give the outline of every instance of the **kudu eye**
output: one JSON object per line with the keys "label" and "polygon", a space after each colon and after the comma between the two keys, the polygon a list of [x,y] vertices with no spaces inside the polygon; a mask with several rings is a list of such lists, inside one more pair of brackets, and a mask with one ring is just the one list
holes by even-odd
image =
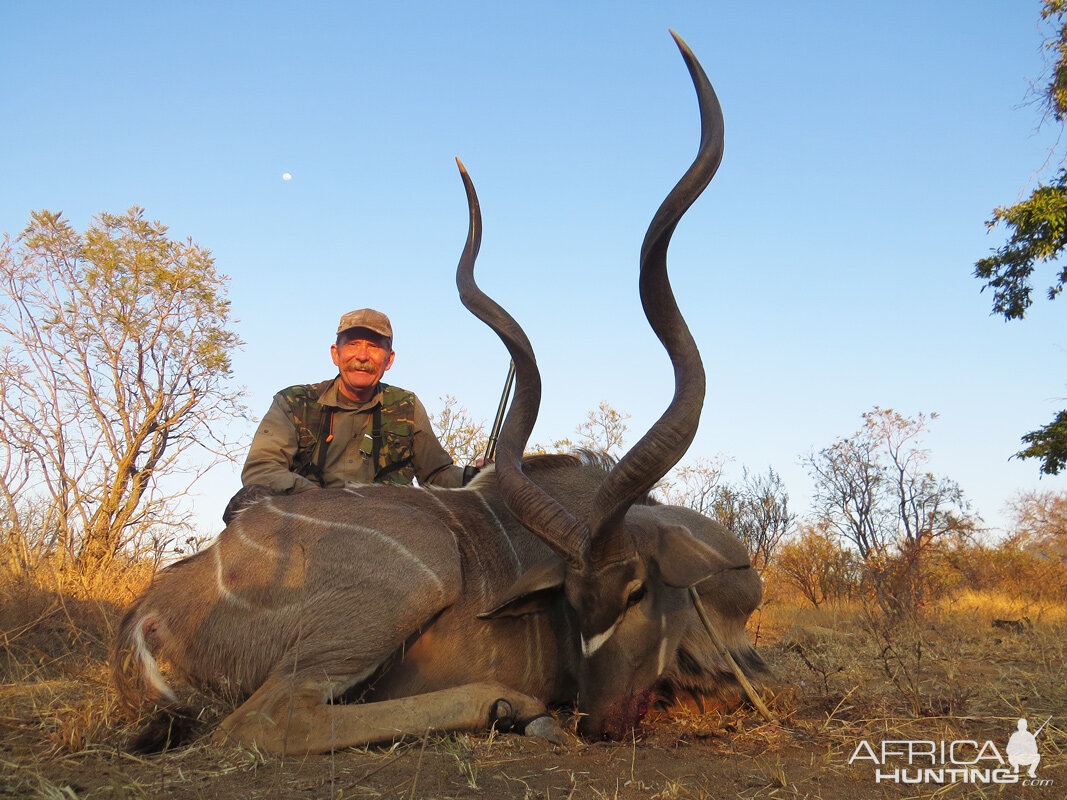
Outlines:
{"label": "kudu eye", "polygon": [[647,593],[647,586],[643,584],[630,593],[627,599],[627,607],[632,607],[643,600]]}

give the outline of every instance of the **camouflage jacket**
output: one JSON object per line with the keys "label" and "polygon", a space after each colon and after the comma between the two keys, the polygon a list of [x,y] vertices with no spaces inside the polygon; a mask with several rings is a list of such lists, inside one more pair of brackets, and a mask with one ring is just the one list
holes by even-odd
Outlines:
{"label": "camouflage jacket", "polygon": [[462,469],[455,467],[432,431],[426,411],[414,393],[382,383],[373,399],[365,404],[354,404],[338,392],[335,378],[315,384],[291,386],[278,393],[256,432],[242,475],[243,485],[262,484],[283,492],[370,482],[410,484],[416,476],[421,484],[457,486],[462,484]]}

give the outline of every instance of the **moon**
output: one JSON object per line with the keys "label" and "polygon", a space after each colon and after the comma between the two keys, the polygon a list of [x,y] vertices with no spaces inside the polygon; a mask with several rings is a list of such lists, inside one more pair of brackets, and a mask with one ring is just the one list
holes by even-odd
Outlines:
{"label": "moon", "polygon": [[287,172],[286,172],[282,174],[282,179],[285,181],[289,181],[293,178],[292,177],[291,173]]}

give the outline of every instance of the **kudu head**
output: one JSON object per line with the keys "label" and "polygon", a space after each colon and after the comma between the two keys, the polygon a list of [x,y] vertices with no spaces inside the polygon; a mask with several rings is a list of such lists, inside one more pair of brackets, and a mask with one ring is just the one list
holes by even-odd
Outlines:
{"label": "kudu head", "polygon": [[704,398],[705,376],[698,349],[677,306],[666,271],[666,252],[675,226],[713,177],[722,156],[723,126],[720,106],[705,73],[688,47],[673,32],[697,91],[701,120],[701,141],[696,159],[659,208],[648,229],[641,250],[640,293],[645,314],[673,362],[675,394],[665,413],[613,468],[584,506],[590,510],[576,516],[522,473],[523,450],[536,420],[541,391],[540,376],[528,338],[511,316],[479,289],[472,274],[481,239],[481,213],[473,184],[460,162],[470,210],[470,225],[466,244],[456,276],[463,305],[498,333],[516,364],[517,392],[500,434],[496,473],[502,495],[514,516],[560,556],[521,577],[506,600],[560,586],[580,629],[579,693],[580,731],[589,734],[624,734],[643,716],[649,690],[676,649],[684,626],[676,619],[689,611],[686,587],[725,569],[740,567],[692,536],[685,526],[658,521],[654,512],[632,507],[679,461],[695,436]]}

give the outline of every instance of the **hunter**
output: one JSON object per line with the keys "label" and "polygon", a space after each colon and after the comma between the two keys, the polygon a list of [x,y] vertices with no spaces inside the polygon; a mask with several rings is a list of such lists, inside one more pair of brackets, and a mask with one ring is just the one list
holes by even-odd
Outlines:
{"label": "hunter", "polygon": [[335,377],[315,384],[291,386],[277,393],[256,432],[242,472],[243,489],[226,510],[231,515],[238,497],[299,492],[312,489],[341,487],[351,484],[384,483],[411,484],[416,477],[420,485],[459,487],[476,475],[476,467],[456,467],[432,430],[426,410],[415,394],[380,381],[394,361],[392,326],[386,315],[373,309],[359,309],[342,316],[330,354],[340,373]]}

